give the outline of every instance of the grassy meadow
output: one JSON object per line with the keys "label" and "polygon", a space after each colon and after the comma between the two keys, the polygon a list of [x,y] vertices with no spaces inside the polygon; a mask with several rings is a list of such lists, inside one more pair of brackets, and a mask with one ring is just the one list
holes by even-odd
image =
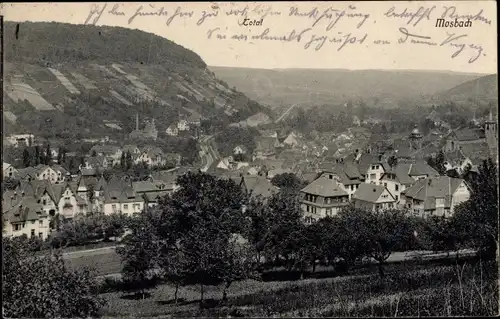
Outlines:
{"label": "grassy meadow", "polygon": [[186,286],[179,289],[177,305],[173,300],[175,288],[167,284],[162,284],[150,290],[145,298],[118,291],[105,292],[100,295],[108,302],[102,312],[105,317],[142,317],[243,316],[247,317],[272,316],[369,317],[416,316],[492,316],[498,313],[498,290],[497,263],[470,259],[464,260],[450,260],[395,263],[386,265],[386,277],[380,279],[375,265],[366,265],[352,270],[346,275],[336,274],[331,270],[323,269],[301,280],[284,278],[278,279],[277,272],[265,275],[262,281],[248,280],[233,283],[228,291],[228,298],[226,302],[221,301],[223,288],[219,286],[205,286],[204,291],[204,304],[200,309],[200,286]]}

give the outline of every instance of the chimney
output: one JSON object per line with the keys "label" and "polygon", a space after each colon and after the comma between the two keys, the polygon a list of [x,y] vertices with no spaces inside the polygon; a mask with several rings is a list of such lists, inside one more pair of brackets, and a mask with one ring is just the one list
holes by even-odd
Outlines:
{"label": "chimney", "polygon": [[137,112],[136,114],[136,129],[138,132],[139,128],[139,116]]}

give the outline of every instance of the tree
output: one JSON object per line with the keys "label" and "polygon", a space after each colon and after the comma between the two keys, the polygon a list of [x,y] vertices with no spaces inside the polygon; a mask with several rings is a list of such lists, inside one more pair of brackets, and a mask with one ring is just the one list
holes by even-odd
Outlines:
{"label": "tree", "polygon": [[95,150],[92,150],[91,157],[97,157],[97,154]]}
{"label": "tree", "polygon": [[24,148],[23,153],[23,165],[25,168],[30,166],[32,161],[31,158],[31,156],[29,150],[26,148]]}
{"label": "tree", "polygon": [[415,240],[414,232],[415,228],[410,221],[410,219],[404,215],[404,212],[396,210],[390,210],[379,212],[365,211],[352,207],[341,212],[340,217],[343,222],[347,222],[347,226],[350,226],[349,234],[351,241],[351,246],[356,247],[356,251],[360,252],[362,256],[375,259],[378,263],[380,278],[385,276],[383,265],[392,252],[399,248],[404,247]]}
{"label": "tree", "polygon": [[122,170],[125,170],[126,168],[126,156],[125,152],[122,152],[120,160],[120,166]]}
{"label": "tree", "polygon": [[74,157],[71,157],[69,161],[68,168],[68,169],[70,173],[74,173],[77,167],[76,166],[75,162]]}
{"label": "tree", "polygon": [[446,169],[444,165],[445,161],[445,156],[443,151],[441,149],[438,154],[437,154],[435,158],[434,157],[430,157],[427,162],[429,165],[430,166],[434,168],[440,175],[445,175],[446,173]]}
{"label": "tree", "polygon": [[478,176],[470,180],[470,187],[471,195],[469,200],[458,205],[455,210],[452,220],[455,229],[459,235],[461,244],[471,246],[477,248],[483,254],[488,257],[495,257],[494,251],[498,251],[498,195],[497,191],[498,181],[498,170],[496,165],[490,157],[488,160],[484,160],[482,164],[479,168]]}
{"label": "tree", "polygon": [[33,156],[33,160],[32,162],[33,166],[36,166],[40,164],[41,162],[41,157],[42,155],[40,151],[40,147],[37,145],[36,144]]}
{"label": "tree", "polygon": [[390,158],[389,156],[388,163],[391,168],[392,168],[396,167],[398,163],[397,156],[396,158],[393,154]]}
{"label": "tree", "polygon": [[433,216],[428,219],[426,224],[431,243],[431,247],[430,248],[434,251],[445,251],[456,250],[458,238],[456,232],[453,228],[453,223],[452,225],[451,220],[447,219],[443,216]]}
{"label": "tree", "polygon": [[52,155],[50,145],[50,143],[47,143],[47,145],[43,162],[44,162],[45,165],[47,165],[51,164]]}
{"label": "tree", "polygon": [[60,254],[52,255],[46,252],[35,259],[27,246],[27,242],[18,241],[8,238],[3,238],[2,242],[4,258],[2,277],[3,316],[10,317],[47,318],[96,317],[105,301],[98,296],[98,285],[95,279],[95,275],[89,268],[76,271],[71,271],[66,268],[64,260]]}
{"label": "tree", "polygon": [[281,189],[285,189],[293,191],[297,191],[301,189],[305,186],[305,183],[294,174],[292,173],[282,173],[284,174],[279,174],[275,176],[271,179],[271,183]]}
{"label": "tree", "polygon": [[[188,279],[192,282],[200,285],[200,307],[203,303],[204,286],[226,282],[227,287],[234,280],[241,277],[240,272],[240,264],[230,252],[232,248],[231,241],[233,234],[241,234],[245,232],[243,210],[243,205],[246,199],[240,187],[231,180],[219,179],[204,173],[188,173],[177,178],[177,184],[181,187],[170,197],[166,197],[160,200],[158,207],[161,213],[160,221],[155,223],[157,227],[157,234],[163,245],[167,245],[164,249],[171,254],[176,251],[181,251],[174,254],[173,265],[182,267],[182,269],[167,269],[167,273],[172,274],[177,282],[181,282],[178,276]],[[170,255],[167,254],[163,261],[168,263]]]}
{"label": "tree", "polygon": [[11,190],[15,190],[20,183],[20,181],[14,178],[8,177],[6,177],[2,182],[3,189]]}
{"label": "tree", "polygon": [[269,223],[270,227],[265,244],[265,251],[268,258],[274,257],[278,260],[283,257],[289,271],[293,268],[294,264],[293,258],[300,246],[300,236],[302,229],[302,211],[297,196],[286,192],[279,192],[271,197],[268,202],[269,216]]}
{"label": "tree", "polygon": [[127,150],[125,158],[126,170],[130,170],[134,165],[131,153],[128,151]]}
{"label": "tree", "polygon": [[151,273],[156,261],[158,250],[158,246],[153,226],[148,221],[146,212],[132,223],[130,229],[132,232],[132,236],[127,236],[123,246],[116,249],[121,258],[123,263],[122,274],[123,282],[126,290],[133,290],[137,291],[141,294],[143,299],[145,298],[145,290],[155,285],[154,277]]}

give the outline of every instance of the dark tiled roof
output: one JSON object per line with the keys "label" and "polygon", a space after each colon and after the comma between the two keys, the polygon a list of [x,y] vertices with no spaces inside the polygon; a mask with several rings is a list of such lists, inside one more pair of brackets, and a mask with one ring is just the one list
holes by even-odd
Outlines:
{"label": "dark tiled roof", "polygon": [[330,179],[325,177],[320,177],[311,183],[301,190],[304,193],[306,193],[324,197],[329,197],[344,196],[349,194],[342,189],[342,188],[334,179]]}
{"label": "dark tiled roof", "polygon": [[[383,192],[384,192],[385,188],[384,186],[365,183],[361,183],[356,191],[353,195],[353,198],[359,200],[365,201],[367,202],[374,203],[379,199]],[[389,192],[387,193],[392,197]]]}
{"label": "dark tiled roof", "polygon": [[423,201],[430,197],[439,198],[445,198],[453,195],[458,187],[464,180],[456,178],[451,178],[447,176],[440,176],[438,177],[428,178],[417,181],[416,183],[404,191],[405,196]]}

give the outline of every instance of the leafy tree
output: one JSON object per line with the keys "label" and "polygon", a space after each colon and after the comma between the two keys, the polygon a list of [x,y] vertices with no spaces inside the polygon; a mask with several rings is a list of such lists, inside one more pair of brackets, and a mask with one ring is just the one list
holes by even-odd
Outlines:
{"label": "leafy tree", "polygon": [[73,271],[68,270],[61,255],[45,253],[35,259],[25,243],[8,238],[3,238],[2,242],[4,258],[2,273],[2,286],[3,315],[7,317],[49,318],[92,317],[97,316],[105,301],[98,296],[98,285],[95,279],[95,274],[88,269]]}
{"label": "leafy tree", "polygon": [[360,252],[362,256],[373,258],[378,262],[380,276],[385,277],[383,266],[385,262],[392,252],[399,248],[403,247],[410,242],[415,241],[414,233],[415,229],[409,218],[405,216],[404,212],[396,210],[390,210],[379,212],[365,211],[351,207],[343,211],[340,216],[341,220],[350,226],[350,247],[355,247],[356,251]]}
{"label": "leafy tree", "polygon": [[450,220],[444,217],[440,216],[433,216],[427,220],[427,230],[430,236],[431,243],[431,247],[433,251],[444,251],[456,250],[458,238],[456,232],[453,228],[453,225]]}
{"label": "leafy tree", "polygon": [[302,211],[297,196],[284,192],[279,192],[271,197],[268,202],[269,216],[269,223],[270,227],[265,245],[266,254],[268,258],[276,257],[279,261],[280,257],[284,257],[288,270],[292,269],[294,265],[293,257],[300,246],[300,236],[302,229]]}
{"label": "leafy tree", "polygon": [[40,151],[40,147],[37,145],[36,145],[34,150],[33,159],[32,164],[33,162],[33,166],[36,166],[40,164],[41,162],[41,157],[42,155]]}
{"label": "leafy tree", "polygon": [[284,174],[279,174],[275,176],[271,179],[271,183],[281,189],[285,189],[293,191],[297,191],[301,189],[305,186],[305,183],[293,173],[282,173]]}
{"label": "leafy tree", "polygon": [[115,249],[122,259],[123,264],[122,273],[122,279],[127,290],[133,290],[137,291],[141,294],[143,299],[145,298],[145,290],[152,287],[155,283],[154,278],[151,271],[154,267],[157,256],[158,248],[153,225],[147,221],[147,212],[131,224],[130,230],[132,231],[132,236],[127,236],[122,247]]}
{"label": "leafy tree", "polygon": [[245,213],[245,218],[248,222],[246,226],[245,234],[252,246],[253,244],[255,255],[255,259],[256,263],[261,263],[267,238],[270,227],[270,217],[271,211],[267,207],[261,197],[252,197],[246,206]]}
{"label": "leafy tree", "polygon": [[125,157],[125,166],[127,170],[130,170],[134,165],[134,164],[131,153],[128,151],[127,150]]}
{"label": "leafy tree", "polygon": [[445,175],[446,173],[446,169],[444,165],[445,161],[445,158],[444,153],[441,149],[438,154],[437,154],[435,158],[434,157],[430,157],[427,162],[429,165],[430,166],[434,168],[440,175]]}
{"label": "leafy tree", "polygon": [[393,154],[390,158],[389,156],[388,163],[391,168],[392,168],[396,167],[398,163],[397,156],[396,158]]}
{"label": "leafy tree", "polygon": [[20,181],[14,178],[10,177],[6,177],[2,182],[2,189],[7,190],[15,190],[20,183]]}
{"label": "leafy tree", "polygon": [[497,191],[498,181],[498,171],[496,165],[491,158],[484,161],[480,167],[478,176],[470,181],[471,195],[469,200],[458,205],[455,210],[452,220],[454,227],[460,236],[462,245],[468,245],[477,248],[488,257],[493,257],[498,249],[498,195]]}
{"label": "leafy tree", "polygon": [[125,152],[122,152],[120,160],[120,166],[122,170],[125,170],[126,168],[126,156]]}
{"label": "leafy tree", "polygon": [[121,214],[114,214],[107,216],[104,220],[103,226],[104,230],[104,240],[108,240],[112,237],[116,238],[121,236],[124,234],[126,226],[128,225],[129,219],[127,215]]}
{"label": "leafy tree", "polygon": [[[201,305],[203,302],[204,286],[225,282],[228,288],[232,281],[241,277],[241,264],[231,252],[232,247],[231,242],[232,234],[243,234],[245,230],[243,213],[243,205],[246,199],[240,187],[231,180],[219,179],[204,173],[194,173],[190,172],[177,178],[177,184],[181,187],[170,197],[163,198],[160,202],[158,208],[161,212],[162,217],[158,223],[157,233],[162,242],[168,246],[164,248],[171,253],[180,250],[174,254],[174,265],[183,268],[174,270],[167,268],[167,273],[173,274],[175,280],[179,283],[179,276],[187,278],[192,282],[200,285]],[[168,263],[168,253],[167,260],[163,259],[163,264]]]}
{"label": "leafy tree", "polygon": [[50,145],[50,143],[47,143],[47,146],[45,152],[44,161],[43,161],[45,165],[49,165],[51,163],[52,155]]}
{"label": "leafy tree", "polygon": [[233,156],[234,161],[239,162],[245,162],[246,160],[245,154],[239,153]]}
{"label": "leafy tree", "polygon": [[28,149],[26,148],[24,148],[23,153],[23,165],[25,168],[30,166],[32,161],[30,153]]}

